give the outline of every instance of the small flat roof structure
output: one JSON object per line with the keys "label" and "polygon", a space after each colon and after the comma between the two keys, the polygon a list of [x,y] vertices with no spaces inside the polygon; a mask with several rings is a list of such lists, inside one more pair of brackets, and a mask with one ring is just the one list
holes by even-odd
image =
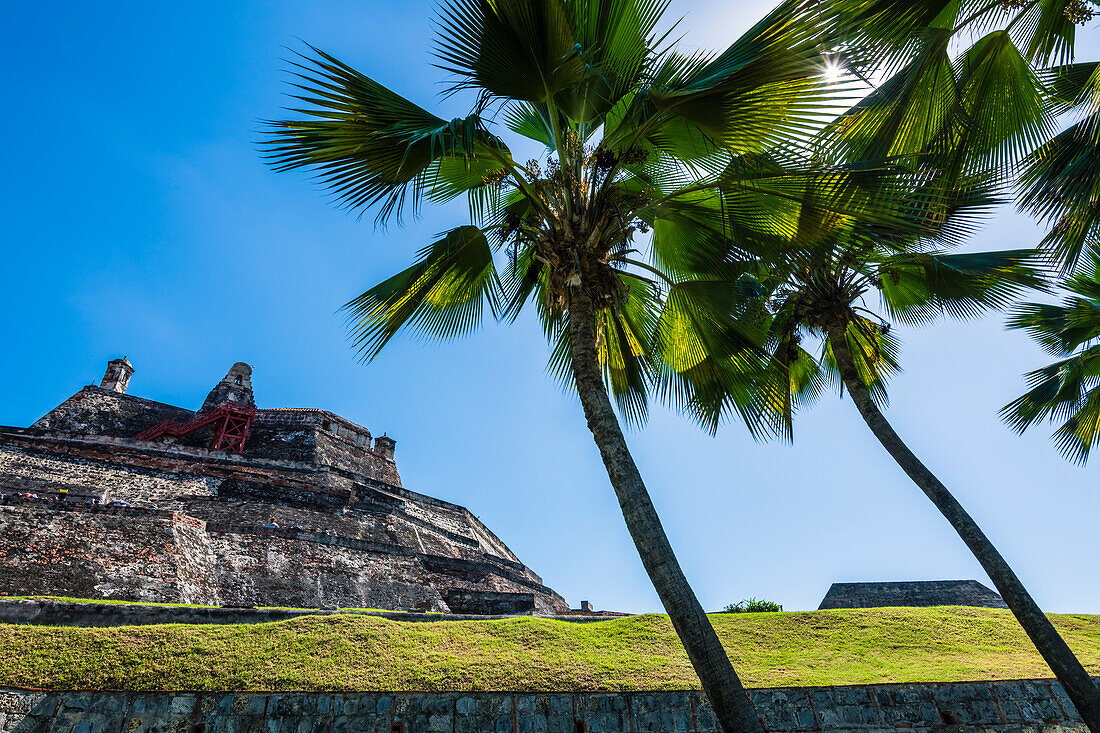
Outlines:
{"label": "small flat roof structure", "polygon": [[931,580],[924,581],[862,582],[836,583],[832,585],[820,604],[818,609],[853,608],[959,606],[969,606],[991,608],[1008,608],[1000,595],[975,580]]}

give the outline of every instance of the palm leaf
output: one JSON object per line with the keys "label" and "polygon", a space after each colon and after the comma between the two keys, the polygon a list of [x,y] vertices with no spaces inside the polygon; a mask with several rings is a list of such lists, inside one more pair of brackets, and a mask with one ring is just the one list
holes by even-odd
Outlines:
{"label": "palm leaf", "polygon": [[316,56],[297,64],[297,99],[310,107],[290,110],[304,115],[303,119],[271,122],[264,146],[265,155],[277,171],[311,168],[336,201],[350,210],[363,211],[378,205],[378,221],[383,224],[391,214],[399,214],[407,195],[417,204],[424,185],[424,174],[434,163],[445,157],[495,159],[508,155],[506,145],[488,131],[477,114],[447,122],[435,116],[323,52],[313,48]]}
{"label": "palm leaf", "polygon": [[914,252],[885,257],[880,261],[877,274],[881,282],[882,299],[891,316],[910,325],[922,323],[944,314],[959,318],[974,318],[984,311],[1005,307],[1025,288],[1043,289],[1045,283],[1041,271],[1036,268],[1036,253],[1033,249],[965,254],[922,253]]}
{"label": "palm leaf", "polygon": [[670,288],[656,326],[655,347],[660,357],[659,391],[663,398],[695,417],[709,431],[714,432],[722,418],[737,415],[754,436],[760,437],[773,433],[776,428],[764,406],[770,399],[762,348],[767,331],[767,317],[759,294],[740,281],[716,281],[694,280],[680,282]]}
{"label": "palm leaf", "polygon": [[1085,462],[1100,430],[1100,346],[1092,346],[1069,358],[1030,372],[1026,375],[1029,391],[1001,409],[1001,417],[1020,434],[1036,422],[1051,420],[1064,421],[1054,434],[1056,444],[1066,457],[1080,463]]}
{"label": "palm leaf", "polygon": [[421,249],[413,266],[371,288],[344,306],[347,316],[347,326],[356,349],[364,360],[372,360],[399,330],[407,325],[433,338],[450,338],[464,334],[479,325],[484,302],[495,308],[499,285],[488,240],[478,227],[463,226],[452,230],[435,242]]}

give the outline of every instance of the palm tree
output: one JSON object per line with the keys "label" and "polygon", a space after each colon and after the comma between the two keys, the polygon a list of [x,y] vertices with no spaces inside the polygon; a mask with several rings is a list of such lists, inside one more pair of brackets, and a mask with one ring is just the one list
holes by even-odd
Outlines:
{"label": "palm tree", "polygon": [[[981,176],[961,187],[946,174],[925,172],[898,178],[909,181],[918,200],[939,202],[899,208],[897,225],[885,227],[825,214],[806,205],[790,213],[791,246],[785,251],[776,250],[772,259],[759,261],[752,287],[745,287],[747,276],[741,276],[741,299],[756,297],[766,303],[772,371],[776,398],[772,405],[790,438],[793,415],[834,383],[848,393],[873,435],[950,523],[981,564],[1028,635],[1055,674],[1090,728],[1100,730],[1100,696],[1089,676],[993,544],[948,489],[904,443],[882,413],[888,378],[898,370],[898,342],[888,319],[867,307],[866,298],[877,293],[886,317],[914,327],[945,315],[964,318],[1007,306],[1021,289],[1043,287],[1038,252],[1031,250],[949,254],[949,248],[961,242],[977,217],[997,202]],[[690,404],[699,420],[712,430],[739,400],[737,395],[723,395],[720,388],[699,377],[689,379],[694,392]],[[801,345],[808,338],[818,338],[823,346],[816,358]]]}
{"label": "palm tree", "polygon": [[1100,254],[1090,253],[1084,266],[1066,281],[1065,286],[1069,293],[1060,305],[1028,303],[1017,308],[1008,321],[1008,328],[1025,330],[1054,356],[1062,357],[1052,364],[1026,374],[1031,389],[1002,409],[1002,415],[1019,433],[1043,419],[1063,421],[1054,434],[1057,445],[1066,457],[1081,463],[1085,462],[1100,432],[1100,343],[1096,342],[1100,334]]}
{"label": "palm tree", "polygon": [[[890,159],[913,173],[937,179],[952,215],[936,212],[906,234],[904,228],[884,236],[881,230],[855,236],[839,227],[828,237],[818,230],[800,232],[792,243],[796,254],[770,268],[771,332],[779,383],[787,395],[777,404],[786,424],[800,401],[820,393],[829,374],[837,376],[872,432],[904,471],[932,501],[972,551],[1089,726],[1100,733],[1100,691],[991,542],[950,492],[899,438],[875,402],[885,399],[885,381],[897,367],[897,345],[884,318],[863,309],[862,296],[877,290],[888,316],[913,326],[941,313],[962,317],[1005,307],[1020,287],[1037,286],[1034,253],[1014,252],[950,255],[928,250],[930,243],[955,241],[965,230],[952,231],[954,221],[986,197],[974,195],[988,185],[1010,183],[1020,161],[1026,164],[1019,178],[1021,206],[1055,223],[1040,249],[1070,268],[1083,251],[1096,251],[1100,214],[1096,201],[1100,186],[1100,74],[1095,63],[1051,66],[1072,59],[1076,25],[1093,17],[1093,7],[1085,1],[1025,0],[950,3],[928,0],[899,7],[901,23],[867,23],[863,40],[877,55],[888,78],[828,128],[821,140],[821,158],[838,157],[849,161]],[[1085,120],[1049,140],[1059,114],[1072,107],[1086,110]],[[821,337],[824,351],[815,361],[797,345],[804,334]],[[1046,413],[1031,403],[1012,415],[1019,426]],[[713,426],[724,405],[713,400],[699,414]],[[1027,310],[1017,320],[1033,330]]]}
{"label": "palm tree", "polygon": [[[485,308],[508,321],[532,303],[553,346],[550,369],[574,384],[637,550],[725,731],[761,731],[760,720],[678,563],[628,448],[608,389],[626,420],[644,420],[651,386],[680,395],[687,374],[710,374],[726,394],[738,395],[736,409],[752,431],[768,430],[764,397],[748,374],[765,369],[758,350],[763,330],[726,310],[723,284],[678,282],[674,273],[722,252],[762,251],[781,239],[759,202],[794,202],[813,187],[823,209],[839,216],[870,215],[874,202],[865,189],[881,172],[765,164],[759,152],[782,144],[796,148],[826,120],[845,88],[823,81],[823,54],[842,38],[844,7],[787,0],[718,56],[677,54],[657,30],[666,9],[666,0],[447,0],[438,15],[438,66],[454,76],[447,93],[467,93],[475,100],[472,114],[447,122],[316,48],[295,64],[299,119],[274,122],[265,149],[276,170],[312,169],[341,205],[354,211],[376,210],[379,224],[401,216],[404,204],[441,203],[466,195],[471,219],[420,250],[413,265],[348,302],[349,329],[363,358],[372,358],[405,326],[435,337],[454,337],[476,326]],[[543,146],[540,158],[520,164],[494,129],[498,117],[508,131]],[[654,229],[649,242],[635,235]]]}

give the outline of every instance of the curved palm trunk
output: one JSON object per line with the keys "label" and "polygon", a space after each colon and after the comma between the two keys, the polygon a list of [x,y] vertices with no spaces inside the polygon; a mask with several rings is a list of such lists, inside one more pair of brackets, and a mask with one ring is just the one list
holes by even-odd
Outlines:
{"label": "curved palm trunk", "polygon": [[573,373],[589,428],[600,451],[628,528],[646,570],[704,688],[723,730],[727,733],[763,733],[762,725],[712,626],[683,574],[628,448],[607,394],[597,357],[593,304],[586,294],[575,294],[571,297],[569,324]]}
{"label": "curved palm trunk", "polygon": [[1100,692],[1081,664],[998,551],[966,511],[947,489],[904,444],[874,403],[867,388],[859,377],[849,349],[844,326],[838,325],[828,329],[833,352],[844,383],[854,403],[874,435],[902,469],[922,490],[950,523],[977,559],[1035,646],[1060,682],[1092,733],[1100,733]]}

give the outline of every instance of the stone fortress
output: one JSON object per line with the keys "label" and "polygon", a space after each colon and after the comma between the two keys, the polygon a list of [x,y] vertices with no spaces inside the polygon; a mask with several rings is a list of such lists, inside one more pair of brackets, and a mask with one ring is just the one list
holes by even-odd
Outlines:
{"label": "stone fortress", "polygon": [[367,608],[479,614],[552,614],[568,612],[569,606],[466,508],[403,488],[394,457],[395,441],[324,410],[288,408],[256,409],[248,364],[236,363],[196,412],[127,394],[133,367],[126,359],[111,360],[100,386],[87,386],[27,428],[0,427],[0,595],[43,595],[211,605]]}

